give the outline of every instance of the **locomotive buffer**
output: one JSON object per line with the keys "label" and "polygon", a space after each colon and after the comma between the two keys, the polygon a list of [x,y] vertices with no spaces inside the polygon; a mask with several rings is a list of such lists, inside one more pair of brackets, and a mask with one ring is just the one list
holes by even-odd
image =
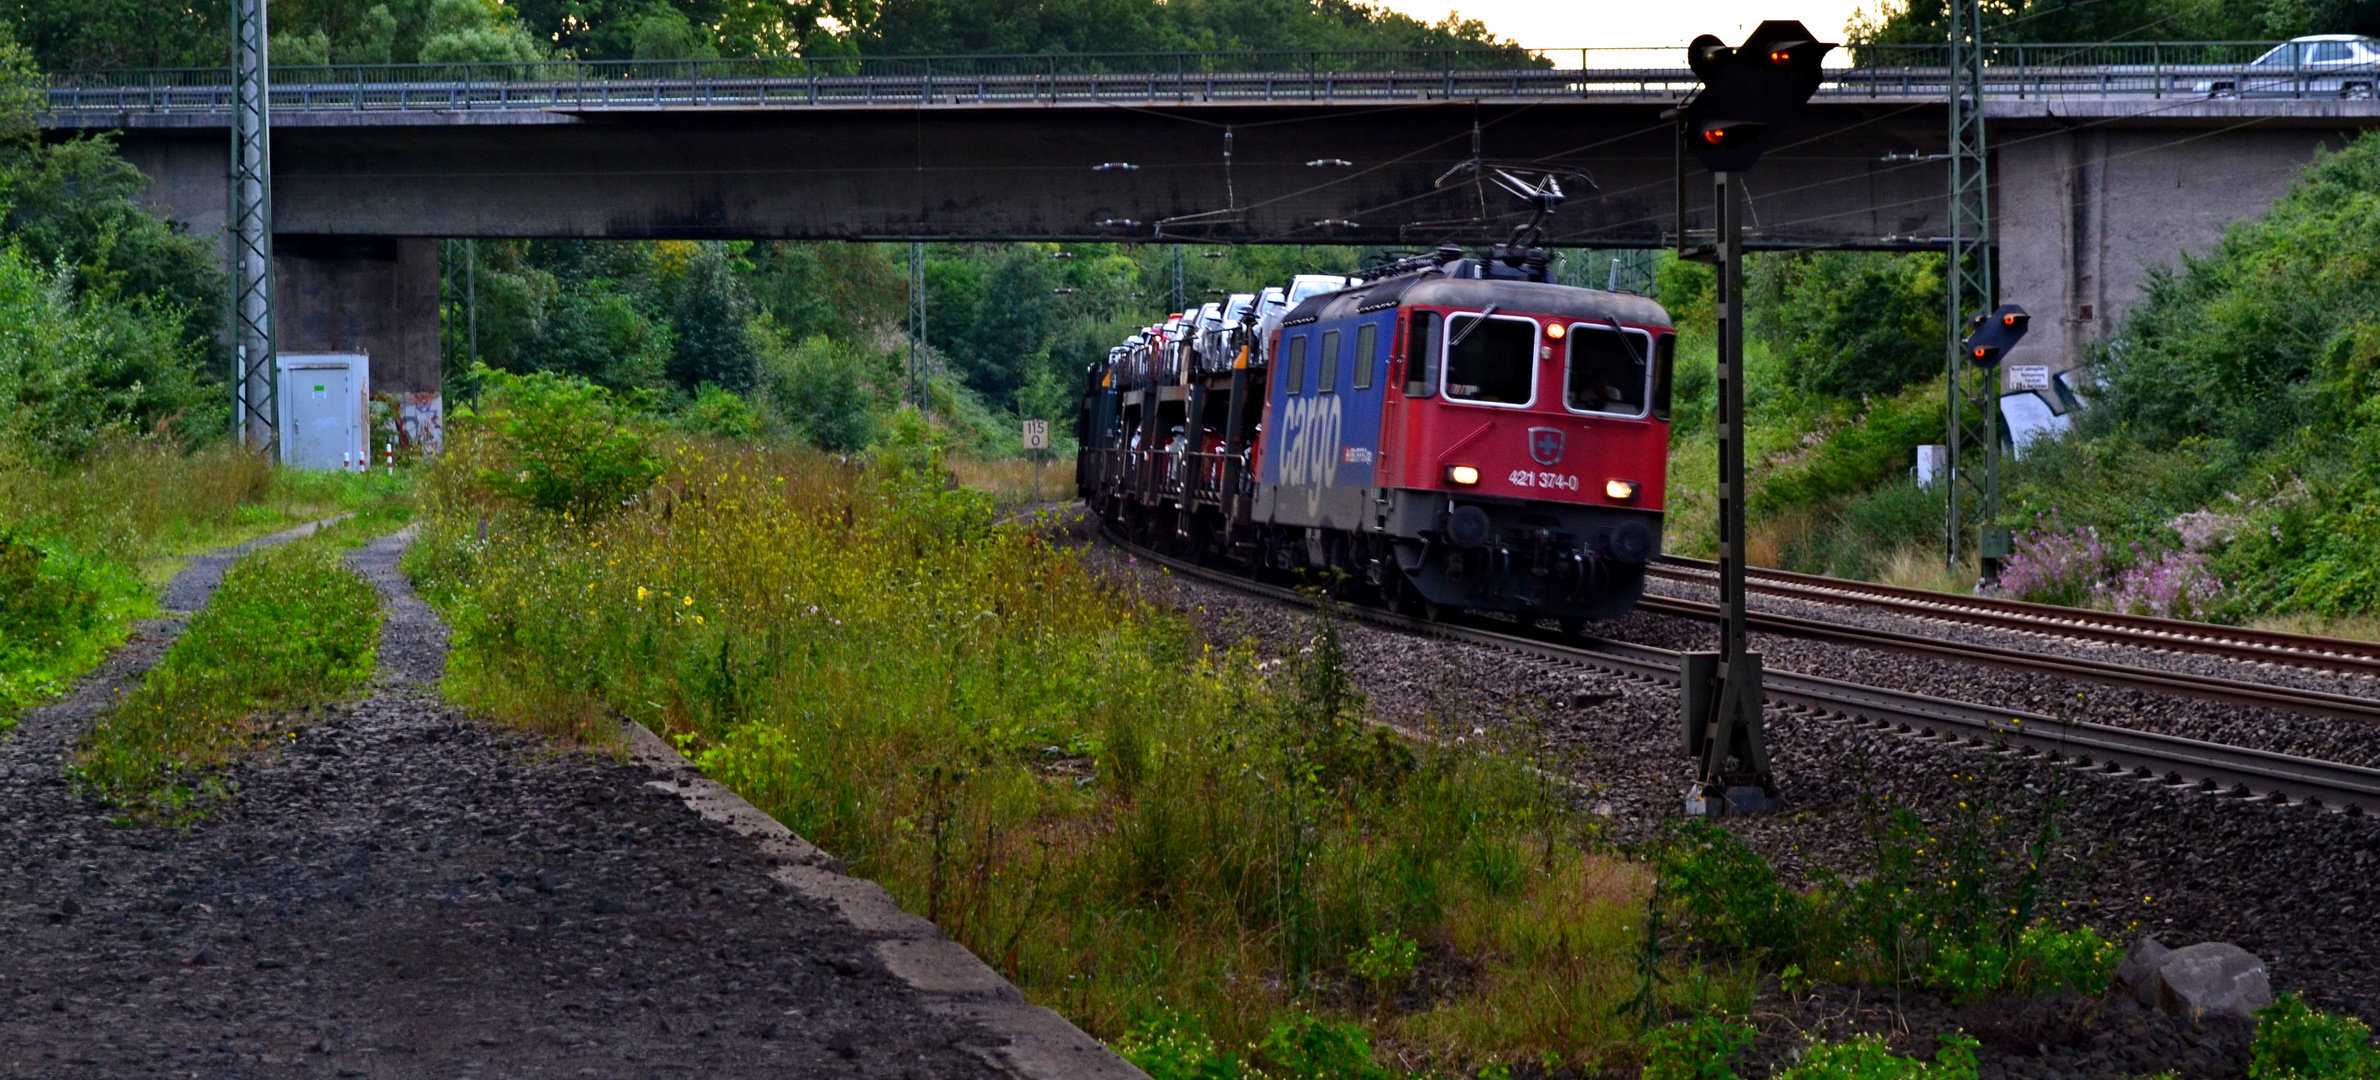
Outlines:
{"label": "locomotive buffer", "polygon": [[[1818,42],[1798,21],[1765,21],[1737,49],[1706,33],[1689,44],[1689,64],[1704,86],[1673,115],[1680,121],[1680,139],[1713,177],[1716,226],[1712,246],[1682,255],[1717,264],[1717,360],[1719,577],[1723,618],[1718,652],[1686,653],[1681,669],[1683,749],[1698,765],[1695,785],[1687,791],[1687,812],[1697,816],[1754,813],[1775,809],[1779,795],[1763,736],[1762,662],[1746,646],[1744,542],[1742,219],[1742,180],[1769,144],[1771,132],[1800,112],[1821,83],[1821,60],[1835,45]],[[1685,245],[1683,205],[1679,206],[1679,244]]]}

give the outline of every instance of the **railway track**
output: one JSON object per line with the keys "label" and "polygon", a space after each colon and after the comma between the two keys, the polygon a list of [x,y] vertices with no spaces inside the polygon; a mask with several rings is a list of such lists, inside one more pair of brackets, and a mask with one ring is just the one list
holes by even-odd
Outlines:
{"label": "railway track", "polygon": [[[2311,805],[2361,817],[2367,808],[2380,809],[2380,769],[1992,707],[1772,669],[1764,674],[1768,706],[1931,741],[2059,763],[2152,784],[2283,805]],[[1674,686],[1679,684],[1680,653],[1605,639],[1561,636],[1527,625],[1484,626],[1477,622],[1428,621],[1370,608],[1344,607],[1347,616],[1396,630],[1442,638]],[[1316,601],[1303,594],[1158,554],[1111,535],[1106,540],[1181,575],[1283,603],[1312,607]]]}
{"label": "railway track", "polygon": [[[1937,640],[1920,635],[1844,624],[1752,609],[1746,623],[1753,630],[1849,645],[2237,704],[2380,723],[2380,699],[2191,673],[2142,668],[2111,661],[2033,653],[2015,648]],[[1828,587],[1781,579],[1810,577],[1758,570],[1746,578],[1752,591],[1770,595],[1883,608],[1902,614],[2124,644],[2173,652],[2192,651],[2278,663],[2255,652],[2279,654],[2282,648],[2211,635],[2234,628],[2180,622],[2201,632],[2186,640],[2165,629],[2134,628],[2095,619],[2104,613],[1988,599],[1942,596],[1939,602],[1916,590],[1869,591],[1864,584],[1816,577]],[[1640,611],[1715,622],[1721,616],[1716,603],[1647,593],[1639,602]],[[2246,634],[2351,646],[2353,642],[2251,631]],[[1704,581],[1709,574],[1680,573],[1655,566],[1654,571],[1674,580]],[[2004,605],[2058,613],[2058,617],[1994,610]],[[2172,624],[2180,621],[2123,616],[2143,623]],[[2320,654],[2345,663],[2352,653],[2332,652]],[[2311,658],[2312,652],[2292,645],[2290,655]]]}
{"label": "railway track", "polygon": [[[1753,591],[1774,596],[1879,609],[1909,616],[1939,619],[2168,652],[2202,654],[2238,660],[2380,677],[2380,644],[1992,598],[1967,596],[1762,568],[1747,568],[1747,582]],[[1672,580],[1709,583],[1715,574],[1715,563],[1665,555],[1647,571]]]}

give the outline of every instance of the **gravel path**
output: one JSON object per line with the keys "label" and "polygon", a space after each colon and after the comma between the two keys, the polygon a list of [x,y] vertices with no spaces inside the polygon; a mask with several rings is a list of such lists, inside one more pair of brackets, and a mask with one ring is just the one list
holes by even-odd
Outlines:
{"label": "gravel path", "polygon": [[[2279,988],[2297,990],[2318,1004],[2380,1019],[2380,818],[2269,807],[1959,749],[1771,710],[1769,742],[1790,805],[1783,815],[1730,822],[1789,879],[1807,881],[1817,870],[1862,874],[1868,847],[1862,806],[1877,795],[1936,814],[1963,799],[2031,814],[2055,794],[2064,800],[2065,854],[2053,900],[2120,940],[2152,934],[2171,945],[2226,939],[2260,954]],[[1350,621],[1344,628],[1351,672],[1382,720],[1524,747],[1574,779],[1615,842],[1638,840],[1678,813],[1691,768],[1677,750],[1677,693],[1671,687],[1471,645],[1426,640]],[[1931,1034],[1958,1026],[1985,1042],[1983,1080],[2062,1077],[2122,1078],[2173,1069],[2182,1077],[2237,1077],[2245,1069],[2247,1029],[2238,1025],[2191,1025],[2116,1001],[2059,1000],[1952,1007],[1929,997],[1822,987],[1801,999],[1763,998],[1761,1061],[1780,1062],[1802,1032],[1889,1032],[1903,1051],[1931,1054]],[[1308,631],[1280,605],[1171,573],[1100,544],[1087,555],[1099,573],[1185,611],[1219,644],[1249,639],[1276,656],[1302,648]],[[1977,683],[2001,673],[1868,653],[1834,659],[1824,674],[1975,700]],[[1676,649],[1707,633],[1700,625],[1638,614],[1591,632]],[[1809,671],[1814,658],[1771,638],[1758,643],[1773,667]],[[2238,711],[2186,701],[2203,713]]]}
{"label": "gravel path", "polygon": [[[892,976],[879,954],[887,935],[858,931],[832,905],[781,884],[753,840],[692,810],[644,768],[481,724],[444,707],[431,684],[444,669],[445,631],[396,569],[402,536],[361,548],[351,559],[389,602],[378,677],[366,699],[315,715],[286,746],[238,776],[238,798],[216,817],[186,830],[121,826],[73,789],[60,771],[80,731],[163,655],[182,623],[149,623],[68,699],[30,713],[0,747],[0,851],[12,851],[17,872],[0,881],[0,1077],[651,1077],[832,1076],[910,1078],[1001,1076],[986,1052],[1003,1041]],[[174,611],[199,607],[229,558],[197,559],[169,590]]]}

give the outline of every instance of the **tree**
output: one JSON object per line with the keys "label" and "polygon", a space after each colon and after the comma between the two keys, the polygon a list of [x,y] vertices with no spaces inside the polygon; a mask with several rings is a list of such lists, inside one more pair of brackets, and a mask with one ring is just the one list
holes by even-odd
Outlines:
{"label": "tree", "polygon": [[1841,397],[1889,392],[1940,373],[1944,364],[1945,332],[1942,322],[1942,257],[1930,253],[1814,252],[1757,259],[1747,290],[1754,298],[1755,323],[1782,361],[1786,381],[1805,392]]}
{"label": "tree", "polygon": [[724,244],[687,244],[691,251],[667,286],[670,293],[670,320],[677,341],[666,371],[671,382],[690,393],[701,384],[714,384],[736,392],[750,391],[754,383],[754,358],[744,330],[752,308]]}
{"label": "tree", "polygon": [[1435,24],[1347,0],[1059,0],[884,0],[872,17],[860,22],[853,36],[863,53],[886,54],[1137,52],[1159,50],[1342,49],[1474,49],[1494,52],[1493,63],[1535,67],[1540,63],[1513,43],[1492,37],[1481,22],[1452,17]]}
{"label": "tree", "polygon": [[543,59],[546,51],[522,28],[516,14],[497,0],[433,0],[427,22],[428,33],[418,58],[425,63],[482,63],[527,62]]}

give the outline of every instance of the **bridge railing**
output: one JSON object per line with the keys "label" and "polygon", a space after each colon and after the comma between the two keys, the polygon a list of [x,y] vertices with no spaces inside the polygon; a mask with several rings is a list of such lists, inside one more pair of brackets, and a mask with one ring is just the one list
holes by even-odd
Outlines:
{"label": "bridge railing", "polygon": [[[1698,81],[1676,61],[1677,49],[1549,49],[1545,50],[1409,50],[1131,53],[937,57],[859,57],[295,66],[273,69],[273,106],[285,110],[447,110],[744,106],[1455,100],[1493,98],[1673,99],[1692,92]],[[2295,53],[2271,63],[2272,41],[2094,45],[2032,44],[1995,46],[1986,55],[1988,93],[2017,97],[2247,95],[2315,97],[2369,95],[2373,71],[2322,65]],[[224,67],[64,73],[50,78],[49,101],[53,113],[225,111],[233,90]],[[1849,65],[1829,69],[1820,97],[1933,97],[1945,92],[1944,50],[1936,46],[1857,46],[1845,52]]]}

